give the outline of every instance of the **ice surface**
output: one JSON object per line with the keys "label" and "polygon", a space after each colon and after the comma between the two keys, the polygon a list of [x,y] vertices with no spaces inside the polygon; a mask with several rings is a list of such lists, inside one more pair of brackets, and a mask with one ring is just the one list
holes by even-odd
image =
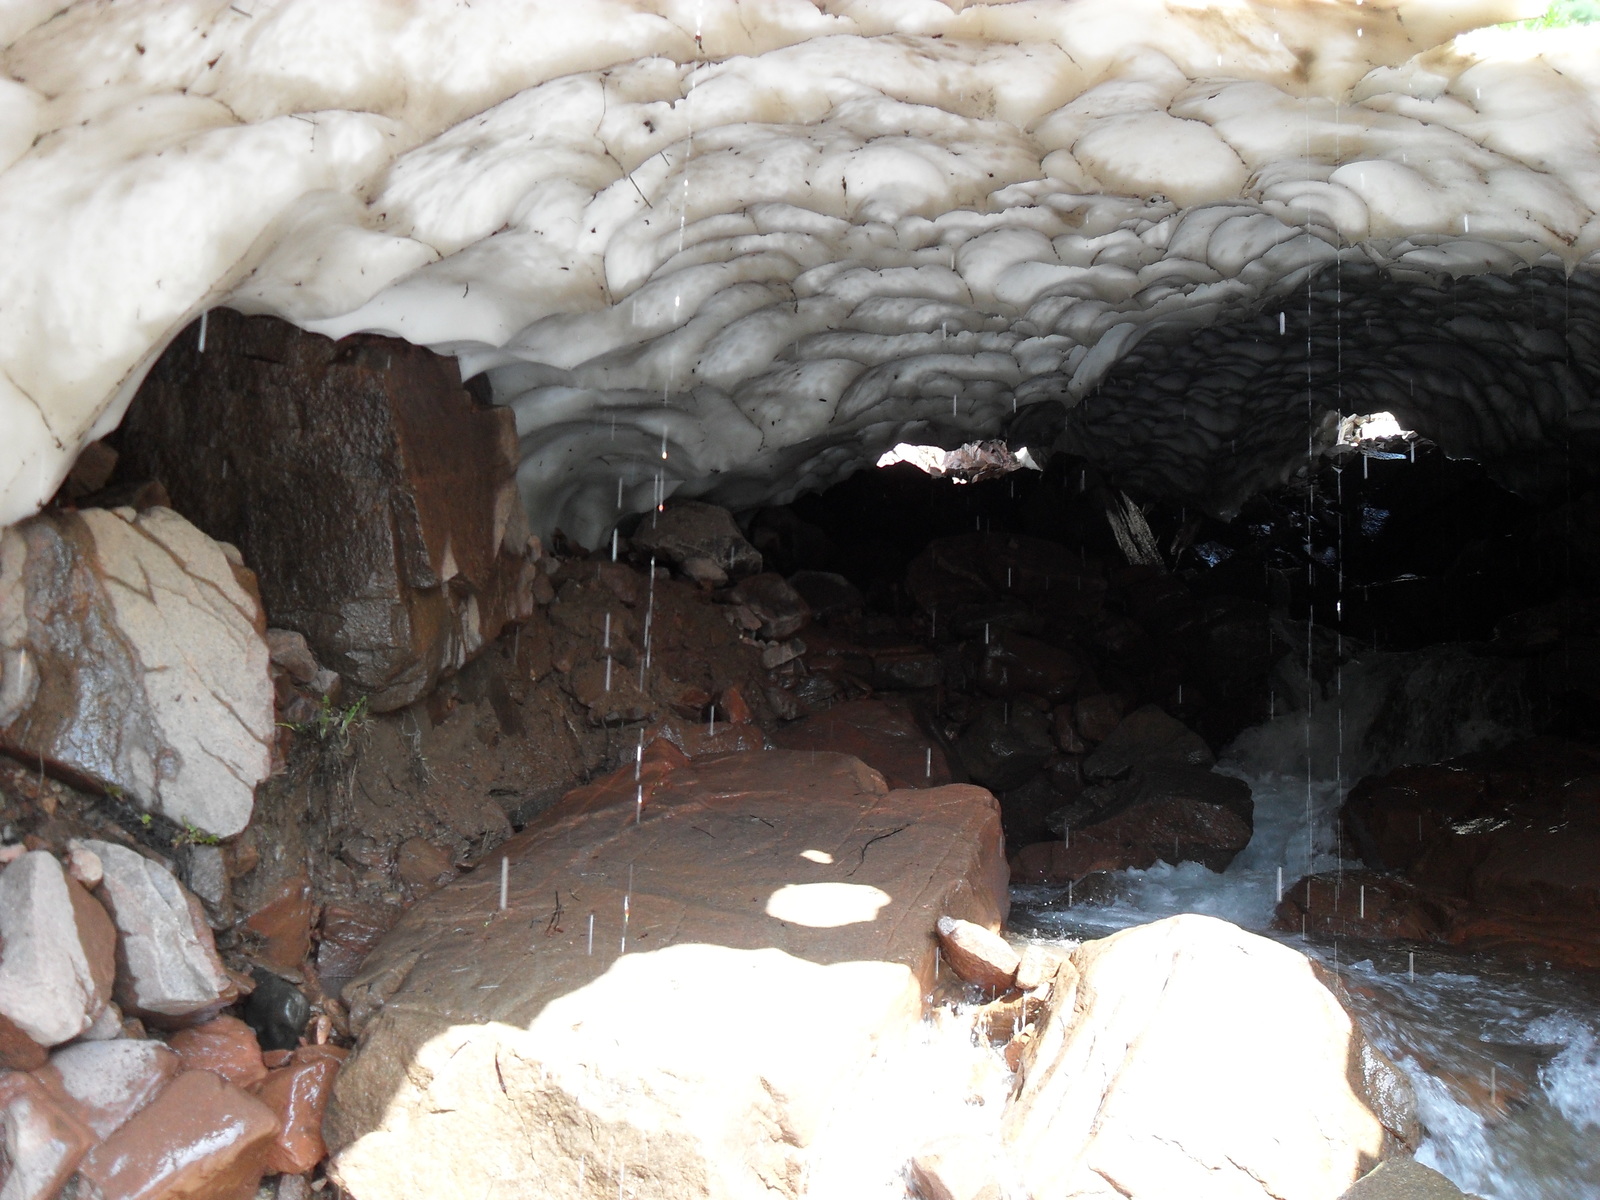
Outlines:
{"label": "ice surface", "polygon": [[1523,0],[1266,3],[1261,0],[848,0],[527,0],[513,21],[497,6],[375,0],[171,0],[113,5],[12,4],[0,19],[7,74],[0,99],[0,522],[17,520],[50,495],[82,443],[114,426],[148,364],[187,321],[216,304],[273,313],[331,336],[376,329],[456,354],[516,411],[524,461],[519,477],[534,526],[598,545],[618,517],[679,493],[750,505],[835,481],[902,441],[951,446],[993,435],[1019,404],[1080,401],[1153,327],[1194,328],[1283,294],[1335,259],[1378,265],[1412,277],[1600,264],[1600,40],[1587,31],[1455,34],[1529,11]]}

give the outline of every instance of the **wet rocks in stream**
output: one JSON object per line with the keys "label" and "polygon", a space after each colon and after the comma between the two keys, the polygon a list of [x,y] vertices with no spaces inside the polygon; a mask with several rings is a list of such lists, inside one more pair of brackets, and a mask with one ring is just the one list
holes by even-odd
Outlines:
{"label": "wet rocks in stream", "polygon": [[1429,766],[1405,767],[1361,781],[1350,793],[1341,814],[1348,845],[1364,859],[1370,871],[1316,876],[1290,887],[1278,912],[1278,925],[1315,934],[1444,944],[1579,970],[1600,968],[1600,749],[1554,738],[1539,738]]}

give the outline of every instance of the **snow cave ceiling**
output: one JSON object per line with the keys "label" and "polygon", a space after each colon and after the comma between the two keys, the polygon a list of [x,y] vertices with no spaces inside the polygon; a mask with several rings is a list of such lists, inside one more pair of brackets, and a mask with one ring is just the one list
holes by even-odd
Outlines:
{"label": "snow cave ceiling", "polygon": [[328,336],[380,331],[458,356],[464,377],[486,373],[496,401],[515,409],[523,459],[519,479],[534,526],[598,544],[618,518],[678,494],[749,506],[833,483],[902,441],[952,445],[1026,422],[1142,493],[1177,496],[1221,512],[1306,460],[1308,417],[1381,409],[1523,484],[1537,485],[1541,447],[1580,452],[1600,433],[1600,27],[1514,32],[1485,27],[1543,8],[1516,0],[550,0],[17,0],[0,11],[0,523],[21,519],[50,497],[81,446],[115,427],[150,363],[195,317],[216,306],[277,315]]}

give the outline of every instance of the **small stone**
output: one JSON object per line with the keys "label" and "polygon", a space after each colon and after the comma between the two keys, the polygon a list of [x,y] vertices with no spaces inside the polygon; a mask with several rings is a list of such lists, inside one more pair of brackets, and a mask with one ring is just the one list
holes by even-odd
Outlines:
{"label": "small stone", "polygon": [[255,1031],[241,1019],[225,1015],[175,1033],[169,1041],[172,1050],[181,1058],[184,1070],[209,1070],[238,1087],[248,1090],[267,1078],[267,1071]]}
{"label": "small stone", "polygon": [[294,970],[306,959],[311,949],[311,931],[314,915],[309,877],[303,873],[282,882],[261,906],[243,922],[245,930],[261,938],[260,961],[277,970]]}
{"label": "small stone", "polygon": [[924,1200],[1000,1200],[1002,1195],[995,1147],[982,1139],[968,1135],[955,1134],[936,1140],[911,1159],[910,1175],[917,1194]]}
{"label": "small stone", "polygon": [[130,849],[106,841],[87,842],[104,864],[104,877],[96,894],[105,903],[119,935],[115,997],[124,1011],[157,1024],[182,1024],[215,1012],[237,998],[239,992],[220,961],[200,903],[182,887],[171,872]]}
{"label": "small stone", "polygon": [[98,1140],[103,1140],[151,1100],[183,1069],[180,1056],[158,1041],[117,1040],[92,1043],[77,1043],[52,1052],[48,1065],[34,1074],[52,1091],[68,1099]]}
{"label": "small stone", "polygon": [[255,1032],[263,1050],[294,1050],[310,1016],[309,1002],[303,993],[292,984],[266,971],[258,969],[252,973],[257,984],[245,1007],[245,1020]]}
{"label": "small stone", "polygon": [[680,563],[680,570],[692,583],[709,588],[717,588],[726,585],[729,577],[725,571],[710,559],[700,556],[692,556]]}
{"label": "small stone", "polygon": [[212,909],[221,908],[229,899],[229,882],[224,853],[219,845],[190,845],[184,855],[184,869],[185,881],[190,891]]}
{"label": "small stone", "polygon": [[1004,991],[1014,985],[1020,962],[1018,954],[1000,935],[972,922],[942,915],[937,924],[937,934],[945,962],[965,981],[991,991]]}
{"label": "small stone", "polygon": [[27,1074],[13,1073],[0,1076],[0,1194],[7,1200],[53,1200],[94,1143],[94,1137],[63,1097],[53,1096],[42,1082]]}
{"label": "small stone", "polygon": [[1037,943],[1029,943],[1019,952],[1019,961],[1015,979],[1015,986],[1026,991],[1032,991],[1049,983],[1066,956],[1062,952],[1048,948]]}
{"label": "small stone", "polygon": [[0,1012],[31,1040],[46,1047],[74,1038],[89,1028],[108,1000],[115,975],[116,935],[104,909],[78,884],[70,880],[54,855],[36,850],[23,855],[0,872]]}
{"label": "small stone", "polygon": [[68,842],[68,857],[67,866],[69,875],[84,887],[91,890],[97,886],[103,876],[103,865],[97,855],[79,840],[74,839]]}
{"label": "small stone", "polygon": [[1090,742],[1097,743],[1105,740],[1121,721],[1125,710],[1124,700],[1120,695],[1102,693],[1081,698],[1073,707],[1073,716],[1077,731],[1082,737]]}
{"label": "small stone", "polygon": [[270,661],[285,671],[295,682],[303,685],[311,683],[321,669],[304,635],[297,631],[281,629],[267,629],[265,637]]}
{"label": "small stone", "polygon": [[113,1200],[136,1197],[207,1198],[231,1200],[252,1195],[263,1173],[265,1160],[277,1134],[277,1118],[268,1107],[209,1071],[190,1071],[179,1074],[165,1089],[84,1158],[78,1171],[90,1194]]}
{"label": "small stone", "polygon": [[309,1180],[303,1175],[283,1175],[278,1178],[272,1200],[309,1200],[315,1194]]}
{"label": "small stone", "polygon": [[805,644],[797,638],[786,642],[769,644],[763,648],[761,659],[764,668],[772,670],[791,662],[805,653]]}
{"label": "small stone", "polygon": [[88,1042],[116,1040],[124,1037],[124,1017],[119,1007],[113,1002],[109,1002],[86,1031],[79,1035],[79,1041]]}
{"label": "small stone", "polygon": [[396,865],[396,876],[403,883],[413,887],[426,887],[435,885],[454,875],[454,865],[450,855],[442,849],[419,837],[413,837],[402,843],[398,851]]}
{"label": "small stone", "polygon": [[746,725],[752,722],[753,714],[741,690],[736,686],[724,689],[717,702],[717,718],[736,725]]}
{"label": "small stone", "polygon": [[295,1175],[308,1171],[324,1158],[327,1152],[322,1133],[322,1123],[332,1084],[348,1051],[328,1045],[306,1046],[294,1051],[286,1065],[272,1072],[255,1090],[256,1096],[277,1114],[281,1130],[265,1162],[268,1172]]}

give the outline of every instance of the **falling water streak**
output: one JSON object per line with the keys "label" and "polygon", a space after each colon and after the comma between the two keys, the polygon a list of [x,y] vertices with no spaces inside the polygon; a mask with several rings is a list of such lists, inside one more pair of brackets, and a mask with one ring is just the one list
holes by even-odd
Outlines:
{"label": "falling water streak", "polygon": [[588,916],[587,943],[587,955],[592,956],[593,952],[595,915],[592,911]]}
{"label": "falling water streak", "polygon": [[642,783],[637,787],[636,798],[636,825],[642,824]]}
{"label": "falling water streak", "polygon": [[614,527],[612,536],[611,555],[611,560],[614,564],[618,561],[619,553],[619,540],[620,530]]}
{"label": "falling water streak", "polygon": [[205,353],[206,347],[208,322],[209,310],[205,310],[201,315],[197,349],[200,354]]}
{"label": "falling water streak", "polygon": [[500,881],[499,911],[505,912],[508,906],[509,863],[507,856],[502,856],[501,860]]}
{"label": "falling water streak", "polygon": [[630,917],[631,894],[625,894],[623,902],[623,920],[619,954],[625,954]]}
{"label": "falling water streak", "polygon": [[715,705],[714,703],[709,707],[708,728],[708,737],[714,737],[716,724],[715,721]]}
{"label": "falling water streak", "polygon": [[931,780],[931,747],[926,749],[926,759],[925,766],[927,779]]}

